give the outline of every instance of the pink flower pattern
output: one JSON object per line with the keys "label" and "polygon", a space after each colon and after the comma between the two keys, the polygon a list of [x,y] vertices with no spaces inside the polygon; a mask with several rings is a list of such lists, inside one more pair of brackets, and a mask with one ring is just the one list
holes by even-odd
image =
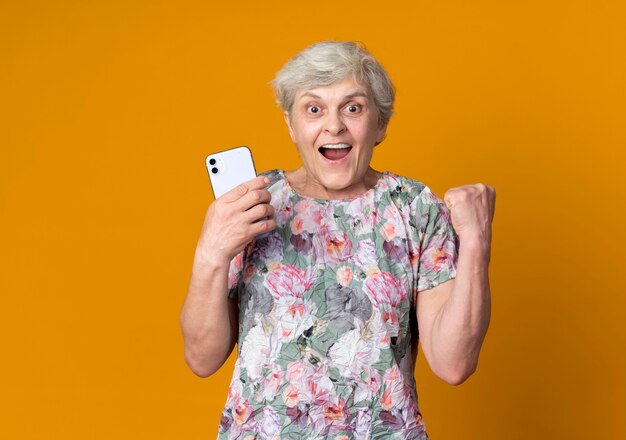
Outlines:
{"label": "pink flower pattern", "polygon": [[240,300],[239,351],[218,433],[220,439],[329,438],[344,440],[377,438],[396,439],[428,439],[417,401],[417,395],[413,378],[414,357],[409,316],[418,294],[456,276],[458,240],[445,205],[423,183],[385,172],[373,189],[351,199],[327,201],[302,197],[289,186],[281,170],[266,172],[278,227],[269,237],[256,239],[231,262],[228,280],[229,296]]}

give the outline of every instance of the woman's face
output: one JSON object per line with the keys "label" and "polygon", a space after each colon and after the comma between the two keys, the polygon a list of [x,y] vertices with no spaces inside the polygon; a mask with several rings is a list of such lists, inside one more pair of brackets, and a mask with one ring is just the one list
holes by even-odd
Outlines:
{"label": "woman's face", "polygon": [[298,149],[306,171],[305,188],[306,195],[323,198],[345,198],[360,194],[369,189],[365,179],[372,180],[368,172],[374,146],[384,138],[387,127],[379,125],[378,112],[367,88],[360,85],[352,77],[329,86],[297,91],[291,113],[285,112],[285,119],[288,125],[291,137]]}

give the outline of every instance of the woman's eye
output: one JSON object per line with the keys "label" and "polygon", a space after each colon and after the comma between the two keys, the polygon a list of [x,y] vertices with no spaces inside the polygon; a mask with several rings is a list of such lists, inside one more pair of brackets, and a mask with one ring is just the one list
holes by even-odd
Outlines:
{"label": "woman's eye", "polygon": [[350,113],[357,113],[361,110],[361,106],[357,104],[351,104],[346,107],[346,110]]}
{"label": "woman's eye", "polygon": [[318,114],[320,112],[320,108],[317,106],[316,106],[312,105],[314,106],[309,106],[307,109],[308,112],[312,114]]}

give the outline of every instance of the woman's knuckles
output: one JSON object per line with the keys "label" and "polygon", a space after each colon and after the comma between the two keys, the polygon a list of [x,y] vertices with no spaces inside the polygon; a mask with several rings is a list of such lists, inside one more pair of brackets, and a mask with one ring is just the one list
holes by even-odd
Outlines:
{"label": "woman's knuckles", "polygon": [[493,187],[481,183],[478,184],[466,185],[449,189],[444,196],[444,200],[449,204],[455,205],[456,204],[475,204],[482,200],[490,199],[494,197],[495,191]]}
{"label": "woman's knuckles", "polygon": [[257,190],[249,193],[247,203],[252,206],[269,202],[271,199],[271,194],[266,190]]}
{"label": "woman's knuckles", "polygon": [[273,216],[274,212],[274,210],[272,206],[268,204],[263,204],[262,207],[262,211],[263,217],[268,217]]}
{"label": "woman's knuckles", "polygon": [[273,231],[276,227],[277,226],[276,222],[273,218],[267,219],[269,220],[264,221],[264,223],[266,226],[266,230],[269,231]]}

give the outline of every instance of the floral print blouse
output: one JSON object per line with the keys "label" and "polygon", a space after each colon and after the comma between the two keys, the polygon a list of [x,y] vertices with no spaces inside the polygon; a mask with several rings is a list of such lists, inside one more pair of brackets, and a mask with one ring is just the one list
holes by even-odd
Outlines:
{"label": "floral print blouse", "polygon": [[277,227],[270,235],[258,238],[231,262],[229,274],[229,297],[238,298],[240,314],[238,356],[219,428],[218,439],[428,439],[419,409],[413,373],[417,351],[418,327],[414,308],[417,294],[455,277],[459,240],[452,227],[447,206],[422,183],[387,172],[383,173],[374,188],[359,196],[342,200],[320,200],[301,196],[291,188],[282,169],[264,173],[268,178]]}

